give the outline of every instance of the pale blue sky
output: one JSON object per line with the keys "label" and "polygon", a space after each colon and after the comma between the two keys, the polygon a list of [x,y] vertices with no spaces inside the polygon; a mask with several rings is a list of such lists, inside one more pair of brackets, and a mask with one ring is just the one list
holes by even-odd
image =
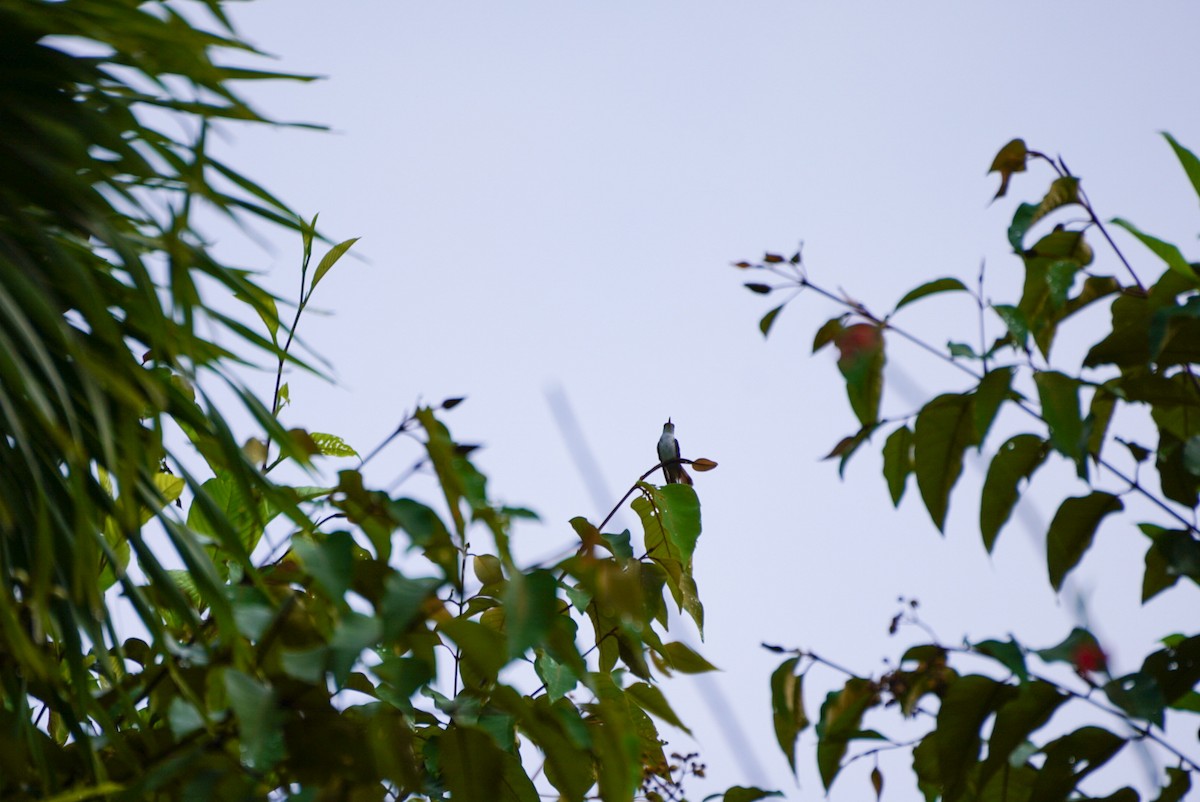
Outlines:
{"label": "pale blue sky", "polygon": [[[1045,190],[1045,172],[1016,176],[1010,198],[988,206],[998,180],[984,174],[996,150],[1013,136],[1068,159],[1103,216],[1124,215],[1196,256],[1196,199],[1157,131],[1200,149],[1196,38],[1200,15],[1194,3],[963,3],[669,2],[441,3],[263,0],[235,8],[242,32],[289,69],[328,76],[316,85],[247,87],[265,111],[280,118],[328,123],[335,133],[228,129],[229,157],[338,239],[357,235],[368,264],[344,261],[322,283],[315,303],[332,314],[307,320],[302,335],[336,365],[337,387],[294,378],[289,422],[340,434],[364,452],[385,435],[415,398],[470,397],[447,421],[459,439],[488,444],[477,458],[499,498],[538,509],[545,524],[522,529],[518,551],[531,560],[556,552],[572,536],[565,522],[577,513],[599,519],[546,403],[546,388],[562,386],[616,498],[651,464],[662,421],[673,417],[686,456],[715,458],[721,468],[696,480],[706,524],[695,566],[708,617],[704,654],[726,671],[717,677],[750,737],[764,776],[747,776],[690,680],[670,681],[664,690],[696,732],[711,780],[688,786],[693,799],[738,783],[781,788],[797,799],[820,795],[811,730],[801,737],[799,792],[771,736],[767,679],[779,658],[758,648],[761,640],[811,648],[840,663],[875,675],[922,632],[885,633],[899,595],[920,598],[924,616],[947,642],[1015,634],[1036,647],[1065,636],[1075,615],[1048,590],[1041,547],[1014,523],[989,561],[976,534],[979,474],[968,468],[941,539],[911,488],[900,511],[893,511],[878,469],[877,442],[850,465],[845,483],[819,457],[855,427],[831,355],[808,356],[813,332],[838,310],[812,296],[791,305],[765,344],[755,324],[772,303],[742,290],[730,262],[771,250],[790,253],[802,239],[811,276],[882,311],[918,282],[947,274],[973,280],[982,258],[989,264],[989,294],[1001,303],[1018,291],[1022,269],[1004,239],[1013,206]],[[1118,668],[1132,671],[1155,637],[1193,624],[1198,594],[1187,589],[1140,609],[1137,603],[1144,541],[1128,523],[1108,526],[1076,576],[1098,630],[1114,639]],[[930,301],[899,318],[937,343],[974,337],[974,310],[964,296]],[[270,253],[228,237],[219,246],[239,262],[270,271],[269,285],[291,294],[299,244],[275,235]],[[964,387],[956,374],[899,345],[890,357],[926,395]],[[1048,521],[1056,493],[1079,492],[1068,466],[1054,465],[1040,473],[1029,509]],[[902,749],[881,759],[890,800],[916,799]],[[871,762],[861,761],[840,777],[833,800],[864,799]],[[373,463],[370,477],[384,485],[413,457],[397,448]],[[836,676],[815,670],[808,680],[810,714]],[[893,392],[883,402],[888,415],[912,412],[920,398]],[[1147,277],[1159,270],[1151,257],[1125,242]],[[1122,782],[1145,782],[1135,763],[1126,763]],[[896,719],[888,713],[867,723],[892,732]],[[672,749],[696,748],[675,732]]]}

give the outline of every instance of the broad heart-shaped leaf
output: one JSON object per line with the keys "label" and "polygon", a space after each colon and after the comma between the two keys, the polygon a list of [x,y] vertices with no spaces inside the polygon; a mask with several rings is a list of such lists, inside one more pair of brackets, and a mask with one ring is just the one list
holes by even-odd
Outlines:
{"label": "broad heart-shaped leaf", "polygon": [[779,746],[787,758],[794,774],[796,770],[795,757],[795,748],[799,734],[810,724],[803,706],[802,685],[803,677],[794,673],[800,657],[792,657],[785,661],[773,672],[770,682],[774,729]]}
{"label": "broad heart-shaped leaf", "polygon": [[842,329],[833,340],[839,352],[838,367],[845,379],[851,407],[865,428],[878,422],[878,414],[883,385],[883,368],[885,363],[884,340],[881,326],[859,323]]}
{"label": "broad heart-shaped leaf", "polygon": [[943,394],[927,404],[917,416],[913,438],[914,452],[914,470],[921,495],[934,523],[940,531],[944,531],[944,523],[948,508],[950,492],[961,474],[964,450],[977,442],[973,403],[971,395]]}
{"label": "broad heart-shaped leaf", "polygon": [[1051,443],[1057,451],[1076,462],[1078,476],[1086,479],[1087,471],[1086,440],[1079,398],[1080,381],[1058,372],[1044,371],[1036,373],[1034,377],[1038,390],[1042,408],[1042,416],[1049,429]]}
{"label": "broad heart-shaped leaf", "polygon": [[1169,143],[1184,169],[1187,176],[1198,196],[1200,196],[1200,160],[1192,151],[1181,145],[1168,132],[1162,132],[1163,136]]}
{"label": "broad heart-shaped leaf", "polygon": [[1051,523],[1047,536],[1047,562],[1051,584],[1056,591],[1060,590],[1065,577],[1077,564],[1092,543],[1096,530],[1105,516],[1123,510],[1123,504],[1117,496],[1101,491],[1095,491],[1087,496],[1068,498],[1063,502]]}
{"label": "broad heart-shaped leaf", "polygon": [[883,471],[894,506],[898,506],[906,489],[908,476],[913,472],[912,439],[912,431],[906,426],[901,426],[889,435],[882,450],[883,464]]}
{"label": "broad heart-shaped leaf", "polygon": [[525,654],[526,650],[540,642],[558,613],[557,583],[552,573],[545,570],[534,570],[527,574],[516,573],[510,580],[504,596],[504,607],[509,659]]}
{"label": "broad heart-shaped leaf", "polygon": [[905,306],[917,300],[934,294],[957,291],[967,291],[967,287],[958,279],[946,277],[934,280],[921,285],[908,292],[896,305],[893,312],[898,311]]}
{"label": "broad heart-shaped leaf", "polygon": [[1031,800],[1067,799],[1069,795],[1087,775],[1104,765],[1127,743],[1126,739],[1099,727],[1086,726],[1053,741],[1044,747],[1045,760],[1034,787]]}
{"label": "broad heart-shaped leaf", "polygon": [[878,693],[874,684],[868,680],[860,678],[850,678],[842,690],[829,693],[821,708],[817,731],[818,738],[817,755],[818,766],[824,787],[827,791],[841,769],[841,759],[845,755],[849,741],[859,733],[862,718],[866,710],[878,701]]}
{"label": "broad heart-shaped leaf", "polygon": [[1018,486],[1022,480],[1027,480],[1044,461],[1047,454],[1046,443],[1038,436],[1031,434],[1017,434],[1004,443],[993,458],[988,470],[982,492],[980,507],[980,527],[984,545],[989,554],[993,550],[998,533],[1008,520],[1019,497]]}
{"label": "broad heart-shaped leaf", "polygon": [[998,708],[1016,695],[1016,688],[981,675],[968,675],[951,682],[943,697],[937,716],[936,742],[937,756],[943,784],[945,802],[954,802],[962,796],[966,789],[968,774],[978,762],[981,740],[981,728],[989,716]]}

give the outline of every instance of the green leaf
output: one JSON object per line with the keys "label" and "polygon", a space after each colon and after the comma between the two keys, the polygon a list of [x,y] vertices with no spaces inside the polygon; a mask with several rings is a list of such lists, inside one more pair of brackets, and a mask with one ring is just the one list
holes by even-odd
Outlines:
{"label": "green leaf", "polygon": [[1078,392],[1080,384],[1079,380],[1057,372],[1039,371],[1034,376],[1042,406],[1041,414],[1049,429],[1051,445],[1062,454],[1077,463],[1077,472],[1081,478],[1086,478],[1086,441]]}
{"label": "green leaf", "polygon": [[1029,680],[1023,650],[1017,642],[1011,638],[1007,641],[987,640],[973,644],[972,648],[978,653],[992,658],[1006,667],[1023,683]]}
{"label": "green leaf", "polygon": [[1048,744],[1043,750],[1046,757],[1030,798],[1031,802],[1065,799],[1087,775],[1104,765],[1127,743],[1125,739],[1099,727],[1083,727]]}
{"label": "green leaf", "polygon": [[989,371],[982,378],[973,394],[974,400],[973,410],[976,435],[976,447],[981,448],[996,416],[1003,402],[1009,398],[1013,371],[1010,366]]}
{"label": "green leaf", "polygon": [[551,701],[558,701],[577,687],[579,678],[573,670],[568,666],[555,660],[549,654],[542,652],[535,657],[534,665],[535,671],[546,687],[546,691]]}
{"label": "green leaf", "polygon": [[305,569],[325,590],[331,599],[336,601],[342,599],[349,588],[352,574],[354,544],[351,535],[343,530],[326,535],[318,542],[303,540],[296,540],[291,548],[300,557]]}
{"label": "green leaf", "polygon": [[1034,216],[1038,209],[1037,204],[1021,203],[1014,213],[1013,219],[1007,233],[1008,240],[1017,254],[1024,252],[1024,237],[1033,224]]}
{"label": "green leaf", "polygon": [[671,484],[658,489],[655,493],[655,498],[666,535],[677,549],[685,565],[690,564],[701,530],[701,513],[699,499],[692,486],[681,484]]}
{"label": "green leaf", "polygon": [[893,314],[905,306],[917,300],[934,294],[957,291],[968,291],[966,286],[960,280],[953,278],[940,278],[923,284],[908,292],[895,306]]}
{"label": "green leaf", "polygon": [[351,671],[364,650],[373,647],[382,640],[383,626],[379,618],[347,610],[337,625],[329,642],[330,656],[330,668],[336,685],[340,688],[345,687]]}
{"label": "green leaf", "polygon": [[463,618],[456,618],[441,622],[438,626],[438,630],[448,636],[459,647],[463,660],[467,663],[482,677],[490,681],[495,679],[501,669],[509,662],[507,645],[503,636],[479,622]]}
{"label": "green leaf", "polygon": [[1031,434],[1017,434],[1004,443],[993,458],[988,470],[983,488],[980,505],[980,528],[986,550],[991,554],[999,532],[1009,519],[1019,496],[1018,485],[1023,480],[1028,480],[1045,459],[1047,451],[1045,442],[1038,436]]}
{"label": "green leaf", "polygon": [[331,434],[318,432],[311,432],[310,437],[317,446],[321,455],[340,457],[356,457],[360,456],[356,450],[349,445],[341,438]]}
{"label": "green leaf", "polygon": [[842,690],[829,693],[821,709],[817,732],[818,737],[817,756],[818,767],[824,787],[828,791],[841,768],[841,761],[846,752],[849,741],[859,733],[862,717],[866,710],[878,701],[877,691],[873,683],[866,679],[850,678]]}
{"label": "green leaf", "polygon": [[524,654],[526,650],[538,644],[545,635],[558,612],[557,583],[552,573],[545,570],[534,570],[527,574],[516,573],[510,580],[504,596],[504,607],[509,658],[512,659]]}
{"label": "green leaf", "polygon": [[752,292],[758,294],[769,294],[774,289],[772,286],[760,283],[745,283],[744,286]]}
{"label": "green leaf", "polygon": [[1052,647],[1036,651],[1039,657],[1046,662],[1066,662],[1078,668],[1081,656],[1088,653],[1097,654],[1103,654],[1095,637],[1086,629],[1076,626],[1067,637],[1060,643]]}
{"label": "green leaf", "polygon": [[814,354],[836,339],[845,328],[844,322],[849,315],[842,315],[826,321],[818,330],[814,338],[812,349]]}
{"label": "green leaf", "polygon": [[1173,271],[1186,279],[1194,285],[1200,285],[1200,279],[1195,271],[1183,256],[1178,247],[1143,232],[1130,222],[1120,218],[1115,218],[1110,222],[1125,229],[1160,258]]}
{"label": "green leaf", "polygon": [[454,799],[471,800],[494,800],[498,802],[539,802],[537,790],[523,769],[518,758],[500,749],[492,738],[483,731],[470,727],[451,724],[437,740],[439,749],[441,776]]}
{"label": "green leaf", "polygon": [[937,528],[943,532],[951,492],[961,473],[965,448],[977,442],[972,396],[953,394],[942,394],[927,404],[917,416],[913,438],[914,454],[914,470],[921,496]]}
{"label": "green leaf", "polygon": [[332,247],[321,260],[317,267],[310,285],[309,292],[310,297],[317,284],[334,265],[360,238],[356,237],[344,241]]}
{"label": "green leaf", "polygon": [[985,785],[990,777],[996,773],[1006,771],[1012,764],[1012,758],[1028,742],[1031,735],[1047,723],[1056,711],[1069,697],[1056,689],[1052,684],[1039,680],[1024,682],[1017,688],[1016,695],[1000,706],[988,739],[988,756],[981,767],[978,780],[979,785]]}
{"label": "green leaf", "polygon": [[1104,690],[1110,702],[1118,708],[1134,718],[1143,719],[1157,726],[1161,729],[1163,725],[1164,710],[1167,703],[1156,679],[1148,674],[1137,672],[1113,679],[1104,685]]}
{"label": "green leaf", "polygon": [[1002,320],[1017,346],[1026,351],[1030,330],[1029,322],[1024,312],[1020,309],[1011,305],[1003,304],[993,304],[992,308]]}
{"label": "green leaf", "polygon": [[396,639],[412,625],[420,616],[423,605],[444,584],[442,580],[431,577],[412,579],[406,577],[397,572],[388,573],[383,583],[384,592],[379,612],[379,616],[383,622],[383,638],[390,641]]}
{"label": "green leaf", "polygon": [[906,489],[908,476],[913,472],[912,439],[912,431],[906,426],[901,426],[889,435],[882,450],[883,464],[883,471],[894,506],[898,506]]}
{"label": "green leaf", "polygon": [[720,670],[688,646],[679,642],[669,642],[664,645],[664,652],[670,663],[671,668],[686,674],[696,674]]}
{"label": "green leaf", "polygon": [[280,714],[275,693],[270,687],[239,671],[230,668],[224,671],[224,685],[231,706],[238,720],[239,746],[242,759],[246,766],[256,771],[267,771],[285,756]]}
{"label": "green leaf", "polygon": [[644,682],[638,682],[625,688],[626,696],[646,712],[670,724],[691,735],[691,731],[678,717],[669,704],[659,688]]}
{"label": "green leaf", "polygon": [[1016,695],[1015,688],[981,675],[968,675],[951,682],[944,695],[937,714],[936,747],[946,802],[953,802],[962,796],[966,788],[969,773],[978,762],[982,739],[980,731],[988,717],[998,708]]}
{"label": "green leaf", "polygon": [[[1163,787],[1155,802],[1180,802],[1191,788],[1191,772],[1182,769],[1169,767],[1166,770],[1169,781],[1167,786]],[[1200,184],[1196,189],[1200,194]],[[1200,173],[1200,165],[1196,169]],[[1200,177],[1196,180],[1200,182]]]}
{"label": "green leaf", "polygon": [[808,727],[809,721],[804,709],[802,687],[803,677],[794,673],[800,658],[795,656],[785,661],[773,672],[770,682],[772,711],[775,734],[780,748],[786,756],[794,774],[796,773],[795,748],[799,734]]}
{"label": "green leaf", "polygon": [[783,793],[779,791],[768,791],[755,787],[731,786],[722,797],[723,802],[755,802],[758,800],[771,797],[784,797]]}
{"label": "green leaf", "polygon": [[1198,196],[1200,196],[1200,161],[1194,153],[1181,145],[1168,132],[1162,132],[1163,136],[1167,140],[1184,169],[1187,176]]}
{"label": "green leaf", "polygon": [[848,396],[852,408],[862,425],[866,427],[877,423],[883,384],[883,369],[886,361],[882,328],[877,325],[861,323],[843,328],[833,340],[839,352],[838,367],[845,379]]}
{"label": "green leaf", "polygon": [[1027,146],[1023,139],[1017,138],[1007,143],[997,154],[993,161],[988,173],[997,172],[1001,174],[1001,184],[992,200],[1000,198],[1006,194],[1011,176],[1015,173],[1025,171],[1028,154]]}
{"label": "green leaf", "polygon": [[601,533],[601,538],[609,547],[614,556],[618,558],[627,560],[633,558],[633,550],[631,542],[631,532],[627,529],[618,534]]}
{"label": "green leaf", "polygon": [[1051,523],[1047,536],[1047,562],[1051,584],[1056,591],[1060,590],[1065,576],[1074,568],[1091,545],[1097,529],[1104,517],[1123,509],[1123,504],[1117,496],[1101,491],[1095,491],[1084,497],[1073,497],[1066,499],[1060,507]]}
{"label": "green leaf", "polygon": [[759,327],[764,337],[767,337],[778,315],[782,310],[785,305],[781,305],[767,312],[759,322]]}
{"label": "green leaf", "polygon": [[1051,185],[1046,195],[1033,213],[1029,224],[1032,225],[1062,206],[1078,203],[1079,197],[1078,185],[1079,179],[1073,176],[1064,176],[1055,180]]}

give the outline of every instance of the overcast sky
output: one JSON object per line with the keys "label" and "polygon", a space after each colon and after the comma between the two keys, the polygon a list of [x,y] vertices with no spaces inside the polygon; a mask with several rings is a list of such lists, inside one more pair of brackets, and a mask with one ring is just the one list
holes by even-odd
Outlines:
{"label": "overcast sky", "polygon": [[[878,470],[882,436],[849,465],[844,483],[820,457],[856,427],[830,353],[808,355],[816,327],[840,311],[813,295],[790,305],[765,343],[756,322],[774,303],[744,291],[731,262],[804,246],[810,276],[883,312],[913,285],[947,274],[973,281],[985,259],[989,297],[1014,302],[1023,274],[1004,237],[1015,203],[1038,198],[1050,180],[1043,169],[1015,177],[1010,197],[989,206],[998,178],[984,175],[996,151],[1013,136],[1067,159],[1103,216],[1125,216],[1196,257],[1196,198],[1158,131],[1200,149],[1195,3],[461,2],[457,3],[262,1],[234,7],[241,33],[280,60],[273,66],[325,76],[313,85],[247,87],[264,111],[278,118],[328,124],[334,132],[226,130],[226,156],[339,239],[358,235],[364,263],[345,260],[322,282],[315,303],[331,314],[306,320],[300,334],[334,365],[336,386],[294,376],[287,423],[342,435],[363,453],[386,435],[416,399],[470,398],[446,418],[458,440],[486,443],[477,460],[499,499],[539,510],[544,523],[519,530],[518,553],[533,562],[570,542],[569,517],[602,519],[546,398],[559,389],[577,418],[613,502],[651,464],[662,422],[673,417],[685,456],[714,458],[721,468],[696,479],[705,519],[695,570],[708,615],[703,652],[725,671],[715,679],[749,738],[731,751],[711,691],[683,677],[664,689],[699,741],[663,727],[675,751],[701,750],[710,780],[687,784],[692,799],[734,784],[758,784],[809,799],[820,795],[811,729],[799,745],[800,791],[773,741],[767,681],[779,658],[760,649],[761,641],[810,648],[862,674],[878,674],[923,632],[886,633],[899,596],[920,598],[922,615],[947,643],[1014,634],[1033,647],[1049,646],[1065,637],[1079,612],[1049,591],[1040,533],[1012,524],[989,559],[980,544],[976,519],[980,473],[969,465],[951,506],[945,539],[937,534],[912,487],[896,512]],[[1131,527],[1137,514],[1105,527],[1075,578],[1094,628],[1112,642],[1117,670],[1134,670],[1157,637],[1193,625],[1200,594],[1186,588],[1139,608],[1140,567],[1147,541]],[[886,415],[906,415],[935,393],[966,388],[960,375],[890,340]],[[967,296],[945,296],[896,317],[937,344],[976,337],[977,313]],[[228,235],[218,244],[226,258],[268,272],[267,284],[281,294],[294,294],[299,242],[274,234],[265,250]],[[1044,527],[1062,494],[1082,492],[1069,466],[1053,463],[1039,474],[1023,514]],[[916,799],[906,749],[881,757],[888,800]],[[832,800],[865,799],[871,762],[859,761],[838,780]],[[415,456],[406,446],[387,451],[368,472],[377,486],[389,483]],[[839,676],[817,669],[807,678],[810,715]],[[1136,762],[1093,787],[1147,782]],[[1152,257],[1123,239],[1145,278],[1160,272]],[[1063,369],[1075,370],[1080,353],[1068,333],[1061,352]],[[1005,417],[988,443],[988,454],[1022,421]],[[867,723],[893,732],[898,717],[888,712]],[[1115,260],[1095,242],[1103,269]]]}

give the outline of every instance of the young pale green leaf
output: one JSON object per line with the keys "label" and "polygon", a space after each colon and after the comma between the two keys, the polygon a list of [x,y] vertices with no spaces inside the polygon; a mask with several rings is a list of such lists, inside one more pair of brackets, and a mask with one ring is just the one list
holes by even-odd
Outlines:
{"label": "young pale green leaf", "polygon": [[930,281],[919,286],[910,291],[902,297],[893,310],[893,314],[914,301],[935,294],[959,291],[967,291],[967,287],[958,279],[946,277]]}
{"label": "young pale green leaf", "polygon": [[792,771],[796,773],[795,751],[798,735],[810,724],[804,709],[802,687],[803,677],[795,673],[800,657],[792,657],[785,661],[773,672],[770,682],[774,728],[779,747],[787,758]]}
{"label": "young pale green leaf", "polygon": [[951,491],[961,474],[964,450],[978,440],[975,427],[973,398],[969,395],[943,394],[927,404],[917,416],[913,437],[914,470],[921,496],[938,530],[943,532]]}
{"label": "young pale green leaf", "polygon": [[344,241],[332,247],[320,261],[314,273],[313,277],[309,290],[310,296],[317,284],[334,265],[360,238],[356,237]]}
{"label": "young pale green leaf", "polygon": [[1100,491],[1095,491],[1084,497],[1070,497],[1063,502],[1051,523],[1047,536],[1047,563],[1051,584],[1055,591],[1060,590],[1065,576],[1074,568],[1091,545],[1097,529],[1103,518],[1124,508],[1120,499],[1112,494]]}
{"label": "young pale green leaf", "polygon": [[1192,151],[1181,145],[1168,132],[1162,132],[1163,136],[1167,140],[1181,164],[1187,176],[1198,196],[1200,196],[1200,159]]}
{"label": "young pale green leaf", "polygon": [[1035,374],[1034,378],[1037,386],[1042,408],[1042,416],[1049,429],[1051,445],[1060,453],[1076,462],[1079,476],[1085,479],[1087,471],[1086,441],[1079,397],[1080,380],[1057,372],[1043,371]]}
{"label": "young pale green leaf", "polygon": [[359,457],[358,452],[341,438],[332,434],[317,432],[308,434],[317,447],[320,454],[328,456],[341,457]]}
{"label": "young pale green leaf", "polygon": [[1018,485],[1023,480],[1028,480],[1036,469],[1042,465],[1047,454],[1046,443],[1038,436],[1031,434],[1018,434],[1004,443],[993,458],[988,470],[982,493],[980,507],[980,523],[981,533],[986,550],[991,553],[1000,530],[1009,519],[1019,496]]}
{"label": "young pale green leaf", "polygon": [[906,489],[908,476],[913,472],[912,439],[912,431],[906,426],[901,426],[889,435],[882,450],[883,464],[883,471],[894,506],[898,506]]}

